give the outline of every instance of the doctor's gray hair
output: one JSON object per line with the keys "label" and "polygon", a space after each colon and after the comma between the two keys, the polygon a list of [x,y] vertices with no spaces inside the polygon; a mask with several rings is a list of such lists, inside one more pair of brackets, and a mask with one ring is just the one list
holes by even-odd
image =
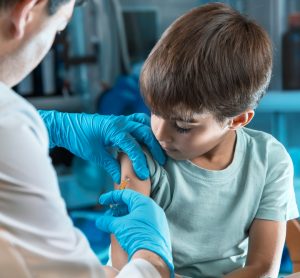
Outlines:
{"label": "doctor's gray hair", "polygon": [[[70,0],[49,0],[48,3],[48,11],[50,15],[55,14],[60,7],[64,4],[68,2],[70,2]],[[6,9],[7,9],[15,5],[22,0],[0,0],[0,11]]]}

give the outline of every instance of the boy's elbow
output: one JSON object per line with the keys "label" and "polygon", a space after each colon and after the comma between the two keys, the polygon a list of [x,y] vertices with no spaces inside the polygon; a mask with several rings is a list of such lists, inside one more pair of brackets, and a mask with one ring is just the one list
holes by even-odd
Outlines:
{"label": "boy's elbow", "polygon": [[279,265],[275,264],[272,262],[265,261],[261,261],[251,266],[251,268],[255,269],[256,274],[257,272],[257,277],[259,277],[264,278],[262,277],[271,278],[277,278],[279,273]]}

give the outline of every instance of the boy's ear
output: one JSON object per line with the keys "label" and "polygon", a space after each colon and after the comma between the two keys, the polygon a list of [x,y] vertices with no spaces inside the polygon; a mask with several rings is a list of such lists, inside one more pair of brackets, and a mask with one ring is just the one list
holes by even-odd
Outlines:
{"label": "boy's ear", "polygon": [[229,125],[229,129],[235,130],[240,127],[246,126],[253,118],[255,114],[254,110],[249,110],[242,113],[237,116],[234,117],[231,121]]}
{"label": "boy's ear", "polygon": [[24,35],[26,29],[27,23],[29,23],[32,19],[33,14],[33,10],[37,3],[41,1],[38,0],[22,0],[17,2],[17,3],[12,9],[10,14],[11,18],[11,24],[10,33],[13,38],[18,39],[22,38]]}

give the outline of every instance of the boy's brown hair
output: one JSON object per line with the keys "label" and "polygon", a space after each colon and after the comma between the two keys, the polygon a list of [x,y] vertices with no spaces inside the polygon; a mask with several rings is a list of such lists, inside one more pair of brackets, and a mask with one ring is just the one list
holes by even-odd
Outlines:
{"label": "boy's brown hair", "polygon": [[255,108],[265,92],[270,80],[272,65],[272,45],[266,32],[258,25],[227,5],[219,3],[212,3],[194,9],[179,18],[167,29],[150,54],[143,67],[140,80],[141,93],[153,112],[165,118],[169,118],[175,115],[188,118],[194,113],[211,112],[219,122],[248,110]]}

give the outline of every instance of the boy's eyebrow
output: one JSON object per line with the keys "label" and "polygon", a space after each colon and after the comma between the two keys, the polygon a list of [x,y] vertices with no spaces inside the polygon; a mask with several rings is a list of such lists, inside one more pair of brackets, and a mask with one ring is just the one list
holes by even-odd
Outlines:
{"label": "boy's eyebrow", "polygon": [[199,123],[193,118],[187,118],[176,116],[175,117],[171,117],[171,120],[183,122],[190,123]]}

